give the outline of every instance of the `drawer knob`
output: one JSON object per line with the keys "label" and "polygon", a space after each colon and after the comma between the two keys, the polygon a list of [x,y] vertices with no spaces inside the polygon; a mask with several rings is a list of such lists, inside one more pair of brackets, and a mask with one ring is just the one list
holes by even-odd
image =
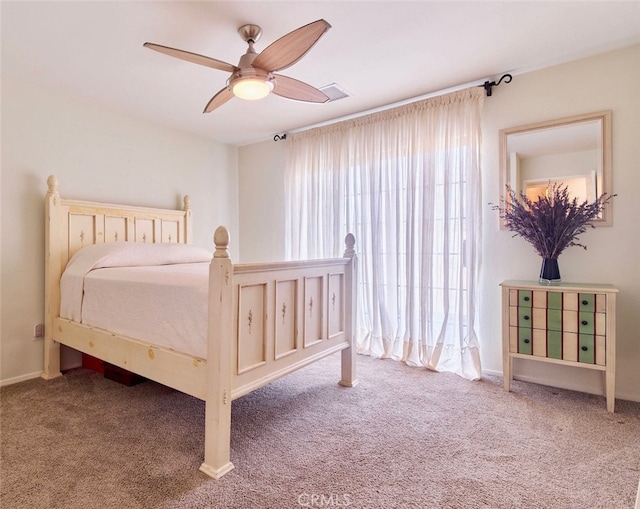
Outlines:
{"label": "drawer knob", "polygon": [[526,314],[523,318],[525,319],[523,320],[529,320],[530,317],[527,315]]}
{"label": "drawer knob", "polygon": [[524,339],[524,343],[527,344],[531,341],[528,339]]}
{"label": "drawer knob", "polygon": [[586,305],[584,306],[588,305],[588,301],[586,300],[582,300],[582,305]]}
{"label": "drawer knob", "polygon": [[584,352],[588,351],[588,347],[587,346],[583,346],[581,347],[582,351],[586,351]]}
{"label": "drawer knob", "polygon": [[582,320],[581,324],[584,326],[588,325],[588,321],[584,320]]}
{"label": "drawer knob", "polygon": [[524,299],[525,302],[527,302],[531,299],[527,296],[525,296]]}

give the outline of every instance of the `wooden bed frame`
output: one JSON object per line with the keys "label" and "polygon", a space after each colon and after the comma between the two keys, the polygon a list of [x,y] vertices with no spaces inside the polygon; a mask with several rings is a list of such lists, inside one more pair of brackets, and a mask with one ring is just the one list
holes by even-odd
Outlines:
{"label": "wooden bed frame", "polygon": [[353,387],[356,383],[354,338],[357,277],[353,235],[347,235],[345,257],[336,259],[233,265],[228,253],[229,234],[223,226],[214,233],[215,252],[210,266],[209,289],[208,357],[203,359],[60,318],[60,278],[69,259],[78,249],[89,244],[116,241],[160,243],[192,243],[192,216],[188,196],[184,198],[184,210],[169,210],[60,199],[57,178],[51,176],[47,179],[45,245],[45,325],[43,378],[50,379],[60,376],[60,345],[65,345],[205,401],[206,411],[204,461],[199,469],[216,480],[233,468],[230,457],[231,401],[330,354],[341,351],[341,386]]}

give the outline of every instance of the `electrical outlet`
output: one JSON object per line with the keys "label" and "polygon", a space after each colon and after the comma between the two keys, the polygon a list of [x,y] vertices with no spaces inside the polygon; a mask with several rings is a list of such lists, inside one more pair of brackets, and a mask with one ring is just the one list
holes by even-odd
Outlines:
{"label": "electrical outlet", "polygon": [[44,324],[37,324],[34,326],[33,333],[33,337],[36,338],[43,338],[44,336]]}

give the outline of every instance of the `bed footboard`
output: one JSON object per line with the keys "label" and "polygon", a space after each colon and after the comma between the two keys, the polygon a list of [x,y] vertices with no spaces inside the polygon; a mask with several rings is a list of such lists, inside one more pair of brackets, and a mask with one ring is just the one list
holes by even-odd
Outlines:
{"label": "bed footboard", "polygon": [[213,235],[216,249],[210,270],[209,333],[208,341],[205,456],[200,470],[217,479],[233,468],[230,458],[231,401],[330,354],[342,351],[340,385],[351,387],[356,385],[354,334],[357,278],[354,236],[346,236],[346,250],[343,258],[324,260],[232,265],[227,249],[229,238],[227,230],[220,226]]}

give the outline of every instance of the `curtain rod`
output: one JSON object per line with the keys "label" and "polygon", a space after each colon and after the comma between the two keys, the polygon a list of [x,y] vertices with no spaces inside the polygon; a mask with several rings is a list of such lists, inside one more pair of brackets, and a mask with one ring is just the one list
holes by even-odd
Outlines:
{"label": "curtain rod", "polygon": [[[492,96],[492,87],[497,86],[504,80],[505,84],[512,81],[512,74],[504,74],[497,82],[486,80],[478,80],[440,90],[390,104],[368,110],[352,114],[307,126],[290,130],[289,133],[296,133],[337,123],[384,111],[416,102],[422,100],[440,96],[476,86],[485,88],[486,96]],[[281,139],[286,139],[286,135],[275,135],[279,138],[274,137],[274,141],[278,141]]]}

